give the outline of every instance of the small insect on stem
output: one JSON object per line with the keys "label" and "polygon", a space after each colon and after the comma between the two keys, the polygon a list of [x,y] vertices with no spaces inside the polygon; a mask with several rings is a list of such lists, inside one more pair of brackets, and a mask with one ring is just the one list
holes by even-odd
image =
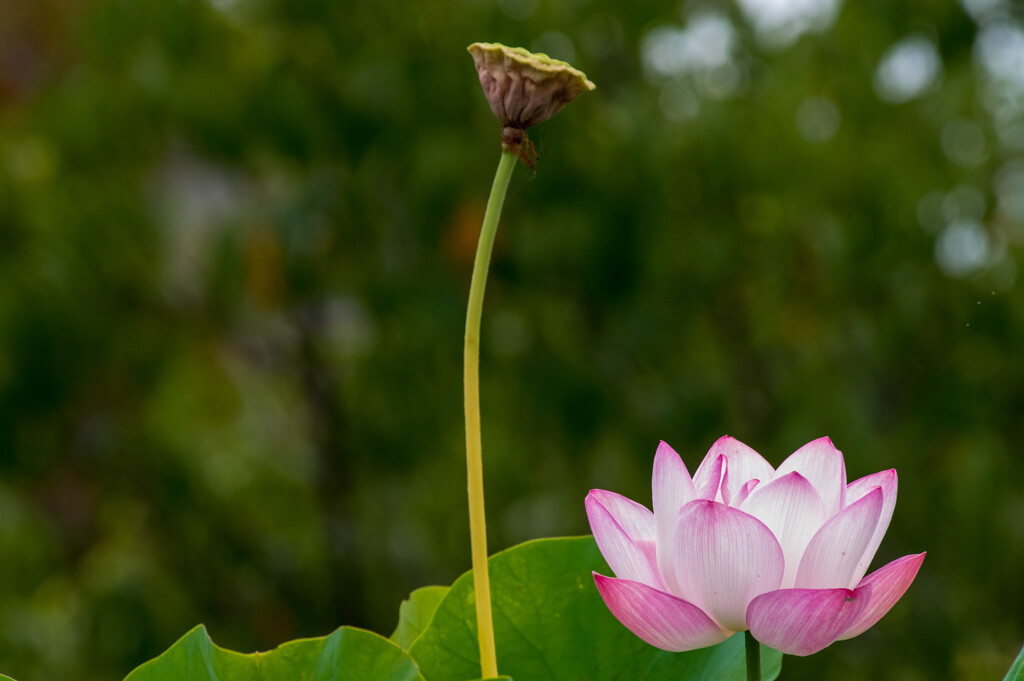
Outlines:
{"label": "small insect on stem", "polygon": [[507,126],[503,128],[501,137],[503,145],[515,153],[522,162],[535,174],[535,163],[538,158],[538,155],[533,144],[529,139],[525,129],[511,126]]}

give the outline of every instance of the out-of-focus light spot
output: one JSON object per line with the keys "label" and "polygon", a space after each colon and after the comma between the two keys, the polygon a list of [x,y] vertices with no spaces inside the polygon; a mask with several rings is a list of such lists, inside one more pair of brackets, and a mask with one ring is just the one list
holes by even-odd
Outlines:
{"label": "out-of-focus light spot", "polygon": [[695,74],[695,81],[700,92],[711,99],[725,99],[737,93],[743,86],[745,79],[745,74],[736,63],[731,62],[718,67],[701,71]]}
{"label": "out-of-focus light spot", "polygon": [[1011,219],[1024,225],[1024,162],[1018,161],[1007,164],[999,170],[994,179],[993,183],[999,209]]}
{"label": "out-of-focus light spot", "polygon": [[1006,4],[1005,0],[961,0],[961,4],[965,12],[974,19],[977,23],[983,23],[1005,12]]}
{"label": "out-of-focus light spot", "polygon": [[841,120],[840,112],[836,104],[826,97],[817,96],[807,98],[799,107],[796,114],[796,126],[799,133],[805,140],[815,143],[823,143],[833,138],[839,129]]}
{"label": "out-of-focus light spot", "polygon": [[244,202],[242,197],[246,192],[238,177],[221,167],[185,153],[175,151],[161,170],[159,186],[160,203],[176,229],[183,231],[193,237],[233,217]]}
{"label": "out-of-focus light spot", "polygon": [[946,196],[943,192],[935,190],[922,197],[918,203],[917,210],[917,216],[920,225],[925,232],[931,235],[937,234],[945,224],[944,204]]}
{"label": "out-of-focus light spot", "polygon": [[674,81],[663,86],[659,100],[661,110],[666,120],[676,123],[683,123],[692,119],[698,114],[700,104],[697,96],[689,85],[683,81]]}
{"label": "out-of-focus light spot", "polygon": [[253,187],[247,179],[223,167],[194,155],[186,149],[172,149],[150,179],[151,204],[157,212],[156,217],[165,229],[167,242],[166,277],[165,286],[168,293],[176,299],[186,301],[199,296],[202,268],[218,235],[226,229],[229,222],[240,218],[253,196]]}
{"label": "out-of-focus light spot", "polygon": [[943,74],[942,61],[937,49],[931,41],[922,36],[911,36],[893,45],[885,52],[874,74],[874,87],[880,98],[888,103],[904,103],[925,94],[938,84]]}
{"label": "out-of-focus light spot", "polygon": [[653,29],[645,35],[641,49],[645,71],[649,80],[658,84],[691,76],[697,94],[714,99],[722,99],[735,95],[743,86],[746,81],[746,73],[737,62],[735,54],[738,48],[738,37],[735,29],[727,18],[716,13],[706,12],[694,15],[685,27],[664,26]]}
{"label": "out-of-focus light spot", "polygon": [[987,76],[993,80],[1019,90],[1024,89],[1024,32],[1020,27],[1004,23],[995,23],[984,28],[975,40],[974,49],[974,57]]}
{"label": "out-of-focus light spot", "polygon": [[990,245],[988,235],[979,223],[972,221],[957,221],[947,226],[938,237],[935,247],[935,258],[937,263],[946,274],[956,277],[962,277],[970,274],[985,266],[990,257]]}
{"label": "out-of-focus light spot", "polygon": [[986,203],[982,194],[976,188],[966,185],[959,185],[942,199],[942,214],[946,221],[950,223],[961,220],[980,222],[984,216],[986,208]]}
{"label": "out-of-focus light spot", "polygon": [[556,31],[553,31],[542,34],[531,46],[531,51],[536,52],[543,53],[553,58],[573,63],[576,59],[576,50],[573,42],[566,34]]}
{"label": "out-of-focus light spot", "polygon": [[603,57],[618,52],[623,46],[623,30],[621,22],[613,16],[605,14],[598,14],[590,17],[582,24],[579,34],[580,46],[584,52],[593,57]]}
{"label": "out-of-focus light spot", "polygon": [[533,15],[537,6],[537,0],[498,0],[498,5],[506,15],[513,19],[519,20],[523,20],[527,19]]}
{"label": "out-of-focus light spot", "polygon": [[949,159],[959,165],[966,167],[975,167],[984,162],[988,156],[988,151],[984,132],[978,124],[966,119],[954,119],[943,125],[940,138],[943,150]]}
{"label": "out-of-focus light spot", "polygon": [[666,26],[656,28],[647,33],[642,44],[642,59],[648,75],[660,80],[719,68],[731,64],[737,44],[736,31],[727,18],[716,13],[703,13],[693,16],[685,28]]}
{"label": "out-of-focus light spot", "polygon": [[840,0],[739,0],[740,7],[748,22],[753,28],[759,41],[766,46],[782,48],[791,44],[802,35],[808,32],[820,32],[826,30],[834,23],[840,8]]}

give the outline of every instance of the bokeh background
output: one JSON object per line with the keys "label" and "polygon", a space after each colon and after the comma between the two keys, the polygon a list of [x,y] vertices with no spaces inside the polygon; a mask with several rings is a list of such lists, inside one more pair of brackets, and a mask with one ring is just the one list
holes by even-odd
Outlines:
{"label": "bokeh background", "polygon": [[922,549],[930,553],[912,590],[874,630],[807,659],[786,658],[786,679],[1000,679],[1024,639],[1024,401],[1024,4],[1005,0],[735,0],[454,0],[411,2],[292,0],[3,0],[0,20],[0,670],[21,679],[117,680],[201,621],[219,644],[244,652],[354,624],[390,634],[401,598],[418,585],[449,583],[469,566],[461,402],[461,339],[473,249],[499,148],[499,126],[487,108],[465,45],[480,40],[521,45],[573,61],[599,86],[530,134],[542,153],[536,174],[516,169],[497,243],[483,322],[482,393],[490,547],[495,551],[532,538],[587,533],[582,499],[591,487],[610,488],[649,503],[650,464],[659,438],[672,443],[692,470],[718,435],[734,434],[777,464],[801,444],[827,433],[845,452],[850,479],[893,466],[902,478],[896,514],[874,565]]}

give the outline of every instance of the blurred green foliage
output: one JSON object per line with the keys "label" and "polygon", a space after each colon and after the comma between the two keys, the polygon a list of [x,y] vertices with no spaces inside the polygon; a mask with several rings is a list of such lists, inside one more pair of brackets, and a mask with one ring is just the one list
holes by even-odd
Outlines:
{"label": "blurred green foliage", "polygon": [[[542,153],[536,177],[517,169],[498,238],[485,309],[482,360],[483,427],[491,551],[534,537],[586,533],[583,497],[594,486],[646,500],[654,448],[664,438],[694,467],[717,436],[731,433],[778,463],[801,444],[826,433],[845,451],[850,478],[896,466],[903,491],[877,563],[914,551],[930,552],[915,585],[888,617],[866,634],[807,659],[787,658],[787,679],[988,679],[1004,673],[1024,636],[1024,300],[1018,279],[1024,222],[1024,9],[1010,0],[816,2],[463,0],[386,3],[310,0],[6,0],[0,4],[0,556],[0,670],[21,679],[116,680],[203,621],[218,644],[237,650],[264,649],[350,624],[390,633],[402,598],[419,585],[450,582],[469,566],[461,405],[461,335],[473,248],[498,150],[498,132],[464,46],[482,39],[544,50],[583,69],[599,88],[530,134]],[[781,19],[762,12],[771,5],[793,13]]]}

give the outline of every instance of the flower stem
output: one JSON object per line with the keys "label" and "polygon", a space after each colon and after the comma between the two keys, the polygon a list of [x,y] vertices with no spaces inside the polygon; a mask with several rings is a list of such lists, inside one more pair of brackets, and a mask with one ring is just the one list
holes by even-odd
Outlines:
{"label": "flower stem", "polygon": [[746,664],[747,672],[747,681],[761,681],[760,648],[760,644],[751,634],[748,629],[745,633]]}
{"label": "flower stem", "polygon": [[498,677],[495,647],[487,557],[485,508],[484,499],[479,394],[479,351],[482,308],[492,248],[509,181],[516,162],[517,155],[504,146],[487,205],[479,239],[471,282],[466,322],[464,349],[464,399],[467,451],[467,466],[472,566],[473,570],[481,670],[483,678]]}

